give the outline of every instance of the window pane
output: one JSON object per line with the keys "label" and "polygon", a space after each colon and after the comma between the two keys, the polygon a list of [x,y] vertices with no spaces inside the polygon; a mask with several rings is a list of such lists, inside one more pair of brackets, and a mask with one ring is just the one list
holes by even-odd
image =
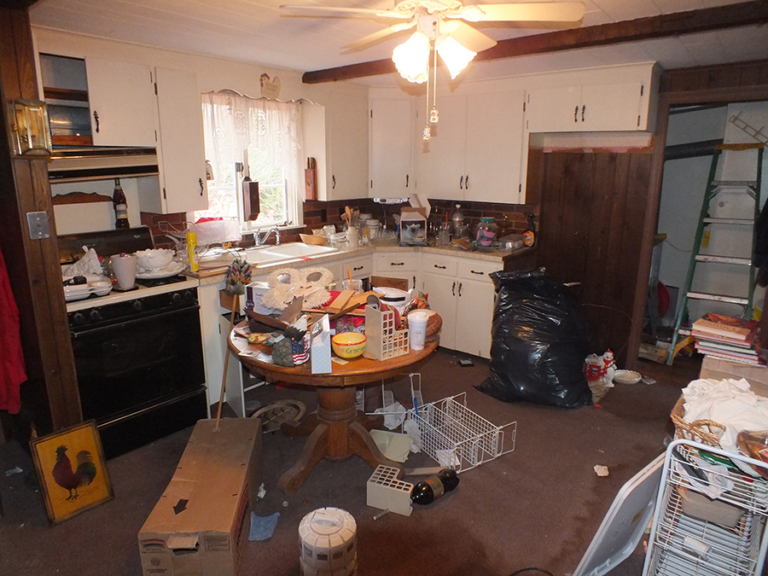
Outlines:
{"label": "window pane", "polygon": [[282,167],[270,163],[266,151],[255,148],[248,148],[248,160],[251,179],[259,183],[260,213],[256,223],[263,224],[274,223],[281,224],[287,221],[285,176]]}

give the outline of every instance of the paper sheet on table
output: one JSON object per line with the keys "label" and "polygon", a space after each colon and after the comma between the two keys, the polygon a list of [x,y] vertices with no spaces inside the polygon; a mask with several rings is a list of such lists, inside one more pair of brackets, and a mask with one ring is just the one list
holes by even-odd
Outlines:
{"label": "paper sheet on table", "polygon": [[373,429],[370,433],[379,450],[389,459],[394,461],[403,463],[407,460],[413,440],[411,437],[405,434],[401,434]]}

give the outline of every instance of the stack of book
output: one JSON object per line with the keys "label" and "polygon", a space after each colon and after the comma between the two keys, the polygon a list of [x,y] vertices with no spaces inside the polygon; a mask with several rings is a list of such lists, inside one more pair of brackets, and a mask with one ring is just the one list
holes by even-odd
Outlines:
{"label": "stack of book", "polygon": [[752,365],[765,365],[764,360],[760,357],[759,342],[757,335],[758,322],[754,320],[747,320],[721,314],[710,313],[693,323],[692,334],[696,340],[695,347],[702,354],[729,361]]}

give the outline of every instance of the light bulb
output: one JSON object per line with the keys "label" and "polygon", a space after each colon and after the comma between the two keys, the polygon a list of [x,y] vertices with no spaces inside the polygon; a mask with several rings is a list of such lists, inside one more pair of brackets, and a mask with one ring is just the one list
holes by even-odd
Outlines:
{"label": "light bulb", "polygon": [[415,32],[406,42],[398,46],[394,49],[392,58],[401,76],[411,82],[418,83],[422,83],[426,81],[428,76],[428,63],[430,51],[430,45],[428,37],[423,32]]}
{"label": "light bulb", "polygon": [[458,74],[464,69],[471,60],[475,57],[476,53],[468,49],[454,39],[449,36],[437,41],[437,49],[438,53],[449,70],[452,79],[455,79]]}

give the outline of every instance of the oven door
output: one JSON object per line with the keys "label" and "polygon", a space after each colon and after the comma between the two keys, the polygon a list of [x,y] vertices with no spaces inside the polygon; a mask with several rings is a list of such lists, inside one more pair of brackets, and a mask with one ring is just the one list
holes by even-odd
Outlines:
{"label": "oven door", "polygon": [[195,304],[181,309],[168,310],[133,319],[122,320],[110,325],[72,330],[72,340],[83,415],[85,419],[96,419],[97,423],[104,423],[116,417],[142,411],[187,395],[202,388],[205,381],[199,313],[199,306]]}

